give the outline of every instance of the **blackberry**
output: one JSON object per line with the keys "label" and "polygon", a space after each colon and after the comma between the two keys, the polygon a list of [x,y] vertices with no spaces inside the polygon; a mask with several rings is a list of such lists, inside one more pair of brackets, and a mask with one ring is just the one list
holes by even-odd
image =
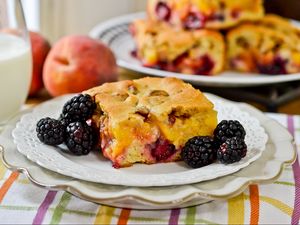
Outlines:
{"label": "blackberry", "polygon": [[206,136],[197,136],[188,140],[188,141],[183,148],[181,154],[182,159],[191,167],[193,168],[197,168],[202,167],[208,165],[212,163],[216,160],[216,151],[217,149],[214,141],[212,137]]}
{"label": "blackberry", "polygon": [[84,122],[73,122],[68,125],[66,129],[66,138],[65,142],[69,150],[76,155],[87,155],[94,147],[96,143],[95,140],[95,136],[93,133],[93,129]]}
{"label": "blackberry", "polygon": [[84,121],[90,118],[93,114],[95,109],[96,109],[96,105],[94,101],[90,95],[84,94],[80,94],[67,101],[65,104],[63,108],[62,114],[63,118],[64,118],[72,122],[79,121]]}
{"label": "blackberry", "polygon": [[40,120],[38,122],[36,126],[36,130],[38,139],[42,142],[48,145],[53,145],[53,146],[61,144],[64,142],[65,132],[65,128],[60,122],[60,121],[47,117]]}
{"label": "blackberry", "polygon": [[246,156],[247,152],[247,146],[243,139],[237,137],[233,137],[228,139],[222,144],[221,145],[217,151],[217,158],[221,163],[225,164],[229,164],[240,161],[240,160]]}
{"label": "blackberry", "polygon": [[62,124],[63,125],[66,127],[71,123],[72,123],[72,120],[68,117],[66,115],[65,117],[62,113],[58,119]]}
{"label": "blackberry", "polygon": [[225,142],[228,138],[237,137],[244,140],[246,133],[244,128],[239,121],[235,120],[222,120],[217,126],[215,130],[214,131],[214,138],[216,142],[220,145]]}

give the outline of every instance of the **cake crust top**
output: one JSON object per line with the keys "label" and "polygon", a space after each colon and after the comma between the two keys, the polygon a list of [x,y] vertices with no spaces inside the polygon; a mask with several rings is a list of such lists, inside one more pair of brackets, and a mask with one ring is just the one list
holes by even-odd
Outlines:
{"label": "cake crust top", "polygon": [[176,78],[154,78],[146,77],[135,80],[128,80],[104,84],[104,85],[87,90],[85,93],[90,95],[94,98],[96,103],[103,113],[108,115],[113,122],[118,122],[126,120],[130,120],[131,117],[145,117],[150,114],[159,117],[163,116],[164,117],[172,113],[176,116],[183,116],[187,117],[197,113],[212,110],[214,106],[204,95],[204,94],[190,85]]}

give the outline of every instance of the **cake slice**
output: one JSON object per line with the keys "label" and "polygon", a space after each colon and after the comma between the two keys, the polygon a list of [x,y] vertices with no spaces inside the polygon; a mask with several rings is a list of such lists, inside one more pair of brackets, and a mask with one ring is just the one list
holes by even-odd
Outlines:
{"label": "cake slice", "polygon": [[227,44],[227,64],[230,70],[231,69],[244,72],[252,72],[264,74],[271,74],[271,75],[296,73],[300,72],[300,40],[299,31],[289,23],[279,17],[267,16],[263,20],[253,24],[243,24],[229,31],[226,38]]}
{"label": "cake slice", "polygon": [[243,21],[255,21],[262,18],[264,14],[264,10],[262,0],[148,0],[147,10],[149,18],[154,21],[162,21],[176,27],[191,30],[204,28],[215,29],[222,29],[231,27],[236,25]]}
{"label": "cake slice", "polygon": [[123,81],[112,83],[108,83],[85,92],[93,97],[97,105],[97,109],[93,116],[92,121],[99,130],[100,140],[100,145],[104,156],[112,161],[114,167],[118,168],[130,166],[135,163],[142,163],[151,164],[161,162],[171,162],[180,160],[180,156],[181,150],[187,140],[195,136],[201,136],[212,135],[217,123],[217,113],[214,109],[214,105],[198,90],[180,80],[173,78],[146,78]]}
{"label": "cake slice", "polygon": [[142,63],[145,66],[168,71],[188,74],[207,75],[215,75],[222,71],[224,65],[225,45],[223,37],[219,32],[215,31],[205,30],[189,31],[173,28],[164,23],[158,23],[145,20],[137,20],[132,23],[130,28],[136,44],[137,52],[136,56]]}

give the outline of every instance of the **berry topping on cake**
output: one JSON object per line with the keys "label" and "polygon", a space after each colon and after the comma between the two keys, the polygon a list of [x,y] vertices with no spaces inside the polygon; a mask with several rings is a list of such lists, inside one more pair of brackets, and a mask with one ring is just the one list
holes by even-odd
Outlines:
{"label": "berry topping on cake", "polygon": [[236,137],[242,139],[242,141],[245,137],[246,133],[244,128],[239,121],[235,120],[222,120],[217,126],[214,132],[214,138],[217,143],[221,144],[225,142],[228,138]]}
{"label": "berry topping on cake", "polygon": [[225,164],[229,164],[240,161],[240,160],[246,156],[247,150],[247,146],[242,138],[237,137],[233,137],[228,139],[222,144],[221,145],[217,152],[217,158],[221,163]]}
{"label": "berry topping on cake", "polygon": [[181,156],[184,162],[186,162],[190,167],[195,168],[199,168],[213,163],[216,159],[216,146],[214,141],[212,137],[206,136],[197,136],[188,140],[183,149],[182,148]]}
{"label": "berry topping on cake", "polygon": [[93,129],[84,122],[76,122],[69,124],[66,129],[66,144],[70,151],[76,155],[87,155],[95,146],[95,134],[93,133]]}
{"label": "berry topping on cake", "polygon": [[95,109],[96,109],[96,105],[94,101],[90,95],[84,94],[80,94],[67,101],[65,104],[63,108],[62,117],[67,119],[73,122],[78,121],[84,121],[90,118],[93,114]]}
{"label": "berry topping on cake", "polygon": [[62,144],[64,140],[65,133],[65,129],[63,125],[60,122],[60,121],[48,117],[40,120],[38,122],[36,126],[36,130],[38,139],[42,142],[48,145],[53,145],[53,146]]}
{"label": "berry topping on cake", "polygon": [[164,2],[159,2],[157,5],[155,10],[157,15],[160,20],[166,21],[166,22],[170,20],[171,14],[171,10],[169,6]]}

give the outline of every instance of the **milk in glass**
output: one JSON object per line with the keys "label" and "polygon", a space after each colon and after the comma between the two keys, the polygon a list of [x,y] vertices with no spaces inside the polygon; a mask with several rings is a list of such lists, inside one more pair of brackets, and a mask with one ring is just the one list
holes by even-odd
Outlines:
{"label": "milk in glass", "polygon": [[0,33],[0,124],[11,117],[16,114],[22,105],[25,101],[29,90],[31,79],[31,71],[32,63],[30,48],[29,44],[24,40],[18,37],[13,35]]}

